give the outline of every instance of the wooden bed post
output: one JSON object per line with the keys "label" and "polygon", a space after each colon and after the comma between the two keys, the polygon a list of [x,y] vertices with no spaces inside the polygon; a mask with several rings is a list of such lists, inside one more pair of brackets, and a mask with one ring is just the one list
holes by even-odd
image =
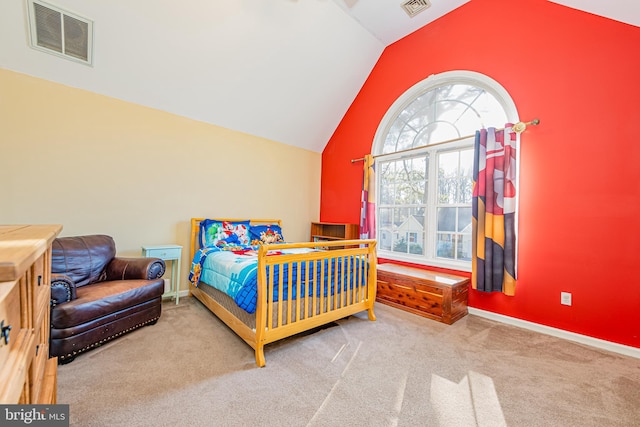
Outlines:
{"label": "wooden bed post", "polygon": [[375,321],[376,317],[374,311],[374,305],[376,297],[377,285],[377,262],[376,245],[378,241],[374,240],[369,243],[368,248],[369,252],[368,257],[369,262],[367,291],[368,293],[367,298],[369,303],[367,313],[368,311],[368,317],[370,321]]}
{"label": "wooden bed post", "polygon": [[256,364],[259,367],[264,367],[266,364],[266,362],[264,354],[264,345],[262,344],[256,344],[255,352]]}
{"label": "wooden bed post", "polygon": [[264,367],[266,364],[264,353],[264,344],[265,330],[267,326],[266,321],[266,304],[267,300],[266,291],[266,284],[267,280],[265,259],[267,252],[267,245],[261,245],[258,250],[258,265],[257,288],[256,315],[256,324],[255,353],[256,363],[258,367]]}
{"label": "wooden bed post", "polygon": [[[190,246],[190,250],[189,254],[190,266],[196,252],[199,248],[199,234],[198,236],[199,228],[199,223],[205,218],[191,218],[191,223]],[[189,285],[189,291],[188,296],[192,298],[193,294],[190,286]]]}

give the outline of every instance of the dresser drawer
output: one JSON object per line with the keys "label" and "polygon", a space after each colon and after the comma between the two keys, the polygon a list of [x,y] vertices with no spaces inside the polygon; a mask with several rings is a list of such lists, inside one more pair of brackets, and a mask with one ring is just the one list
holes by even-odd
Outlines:
{"label": "dresser drawer", "polygon": [[159,258],[165,260],[179,259],[181,256],[182,247],[143,247],[142,254],[143,256],[148,257]]}
{"label": "dresser drawer", "polygon": [[33,349],[33,360],[31,365],[30,376],[29,380],[30,384],[31,402],[40,402],[40,394],[42,385],[42,381],[44,376],[46,363],[49,355],[48,336],[48,324],[43,324],[35,330],[35,346]]}
{"label": "dresser drawer", "polygon": [[34,317],[32,325],[38,325],[42,317],[42,311],[45,309],[49,310],[50,298],[50,277],[45,271],[45,264],[46,254],[44,254],[34,262],[31,268],[30,282],[33,298],[33,307],[32,309]]}
{"label": "dresser drawer", "polygon": [[[16,341],[15,338],[21,330],[21,306],[19,281],[13,281],[9,282],[0,282],[0,323],[3,329],[3,337],[0,337],[0,367],[5,366],[11,349]],[[5,342],[5,334],[8,338],[8,343]]]}
{"label": "dresser drawer", "polygon": [[28,377],[28,366],[31,355],[30,351],[34,348],[34,341],[32,330],[25,324],[30,318],[21,312],[21,295],[27,296],[26,273],[20,280],[5,282],[0,282],[0,322],[5,329],[8,325],[12,328],[8,332],[8,344],[4,337],[0,337],[0,403],[27,403],[29,399],[29,386],[25,384]]}

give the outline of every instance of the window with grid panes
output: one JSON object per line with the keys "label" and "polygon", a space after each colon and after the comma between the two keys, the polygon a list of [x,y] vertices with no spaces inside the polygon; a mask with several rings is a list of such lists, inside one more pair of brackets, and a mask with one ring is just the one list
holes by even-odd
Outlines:
{"label": "window with grid panes", "polygon": [[377,200],[376,213],[378,257],[470,271],[471,251],[471,218],[473,151],[475,130],[491,127],[503,128],[506,122],[517,122],[517,112],[509,95],[498,83],[484,75],[467,71],[454,71],[432,76],[417,84],[402,95],[390,108],[378,128],[372,152],[376,157]]}

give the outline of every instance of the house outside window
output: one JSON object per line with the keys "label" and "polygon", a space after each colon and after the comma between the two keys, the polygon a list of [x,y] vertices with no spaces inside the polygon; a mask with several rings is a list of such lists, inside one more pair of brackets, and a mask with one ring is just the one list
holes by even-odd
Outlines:
{"label": "house outside window", "polygon": [[392,105],[378,127],[372,152],[376,157],[377,198],[376,207],[378,246],[378,257],[466,271],[471,270],[471,208],[474,134],[476,130],[490,127],[503,128],[506,122],[518,122],[518,115],[514,103],[501,85],[484,75],[468,71],[454,71],[432,76],[413,86]]}

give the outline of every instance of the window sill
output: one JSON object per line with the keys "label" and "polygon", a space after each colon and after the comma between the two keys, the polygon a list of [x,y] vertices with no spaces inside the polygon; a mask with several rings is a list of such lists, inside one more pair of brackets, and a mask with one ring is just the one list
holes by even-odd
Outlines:
{"label": "window sill", "polygon": [[436,259],[426,259],[422,257],[403,256],[396,253],[382,251],[378,251],[378,258],[385,260],[409,263],[428,267],[432,267],[450,270],[470,273],[472,270],[471,262],[459,262]]}

